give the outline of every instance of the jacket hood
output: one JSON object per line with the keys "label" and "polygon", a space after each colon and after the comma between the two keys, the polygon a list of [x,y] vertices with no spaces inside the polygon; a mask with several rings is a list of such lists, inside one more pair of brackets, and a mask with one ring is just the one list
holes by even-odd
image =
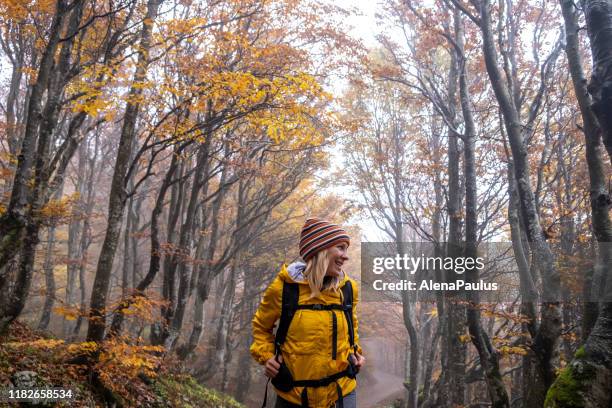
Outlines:
{"label": "jacket hood", "polygon": [[[303,273],[306,267],[305,263],[301,261],[297,261],[290,264],[289,265],[283,264],[279,276],[283,281],[288,282],[292,282],[309,285],[305,277]],[[339,285],[340,288],[345,284],[348,279],[348,275],[342,271],[343,275]]]}

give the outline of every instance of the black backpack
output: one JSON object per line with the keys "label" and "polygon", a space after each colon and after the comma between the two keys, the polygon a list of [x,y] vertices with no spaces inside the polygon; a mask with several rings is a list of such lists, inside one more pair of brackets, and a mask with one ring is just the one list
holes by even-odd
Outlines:
{"label": "black backpack", "polygon": [[[347,322],[349,341],[350,345],[355,353],[357,349],[354,340],[353,316],[352,312],[353,304],[353,289],[351,281],[347,281],[341,289],[343,296],[343,304],[299,304],[299,284],[283,282],[281,318],[275,336],[275,347],[276,359],[280,355],[282,346],[286,339],[291,322],[297,310],[304,309],[326,312],[336,310],[342,310]],[[355,378],[358,373],[353,361],[349,356],[349,364],[347,369],[327,377],[316,380],[295,380],[283,361],[277,375],[272,380],[273,385],[282,391],[287,392],[294,387],[304,387],[301,397],[302,401],[301,408],[308,408],[307,388],[326,386],[335,382],[338,394],[338,407],[343,408],[343,395],[337,380],[343,377]],[[332,312],[332,349],[331,358],[336,360],[337,352],[337,319],[336,314]],[[262,407],[266,407],[267,397],[267,383]]]}

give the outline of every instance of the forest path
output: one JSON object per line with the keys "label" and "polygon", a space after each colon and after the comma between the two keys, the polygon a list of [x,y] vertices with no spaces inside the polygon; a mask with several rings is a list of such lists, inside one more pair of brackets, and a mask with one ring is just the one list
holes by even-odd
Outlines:
{"label": "forest path", "polygon": [[377,407],[379,403],[381,403],[394,395],[402,392],[403,388],[403,382],[402,378],[376,368],[373,372],[369,373],[369,377],[373,379],[365,384],[361,385],[357,388],[357,404],[359,408],[372,408]]}

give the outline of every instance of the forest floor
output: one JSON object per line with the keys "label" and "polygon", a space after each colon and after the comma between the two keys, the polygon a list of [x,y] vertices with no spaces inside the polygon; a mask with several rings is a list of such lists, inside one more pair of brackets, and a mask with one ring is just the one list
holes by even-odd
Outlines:
{"label": "forest floor", "polygon": [[[160,407],[244,408],[231,397],[198,384],[194,378],[171,369],[169,364],[164,364],[154,367],[155,375],[147,376],[139,375],[127,377],[125,365],[114,367],[110,364],[101,368],[100,382],[106,385],[103,390],[92,385],[86,367],[70,362],[70,352],[76,349],[81,350],[86,343],[69,344],[46,333],[33,330],[24,324],[15,321],[10,328],[6,336],[0,336],[0,388],[5,390],[15,384],[19,379],[29,381],[36,388],[60,388],[72,390],[72,398],[64,401],[37,405],[37,406],[84,407]],[[111,390],[115,405],[109,403],[108,394]],[[138,361],[143,361],[145,369],[147,360],[139,360],[134,356],[135,368]],[[0,407],[16,406],[7,403],[0,401]]]}

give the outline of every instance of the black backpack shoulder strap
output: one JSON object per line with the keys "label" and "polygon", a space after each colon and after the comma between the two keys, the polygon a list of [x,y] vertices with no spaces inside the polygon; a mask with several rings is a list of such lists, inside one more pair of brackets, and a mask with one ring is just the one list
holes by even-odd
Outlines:
{"label": "black backpack shoulder strap", "polygon": [[277,356],[280,352],[280,349],[286,338],[291,321],[296,311],[299,300],[299,285],[296,283],[283,282],[282,305],[280,321],[275,336],[275,345]]}
{"label": "black backpack shoulder strap", "polygon": [[347,323],[348,329],[349,341],[352,348],[355,348],[354,334],[353,319],[353,289],[351,280],[348,280],[342,288],[343,297],[343,301],[344,311]]}

